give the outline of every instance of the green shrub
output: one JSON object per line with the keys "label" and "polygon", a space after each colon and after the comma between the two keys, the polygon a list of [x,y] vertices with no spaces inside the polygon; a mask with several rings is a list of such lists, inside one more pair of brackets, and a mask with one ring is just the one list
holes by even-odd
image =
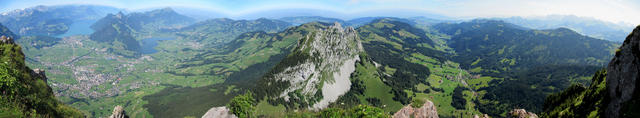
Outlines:
{"label": "green shrub", "polygon": [[245,118],[254,117],[253,114],[255,114],[255,107],[256,103],[251,92],[244,93],[246,94],[235,96],[237,97],[232,98],[228,106],[227,106],[233,114],[234,114],[240,118]]}

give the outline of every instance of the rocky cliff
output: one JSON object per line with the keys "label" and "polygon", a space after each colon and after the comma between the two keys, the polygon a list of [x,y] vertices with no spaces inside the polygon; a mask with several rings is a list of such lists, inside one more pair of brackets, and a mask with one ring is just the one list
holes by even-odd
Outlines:
{"label": "rocky cliff", "polygon": [[[626,39],[620,48],[616,52],[616,54],[609,64],[607,68],[608,73],[606,81],[607,89],[609,96],[610,101],[605,112],[606,116],[610,118],[625,117],[624,114],[629,113],[633,113],[637,115],[640,109],[636,109],[640,106],[633,106],[639,104],[640,94],[640,89],[636,88],[640,85],[640,81],[637,80],[640,79],[640,25],[633,30],[633,31]],[[628,112],[631,110],[632,112]]]}
{"label": "rocky cliff", "polygon": [[[275,87],[281,91],[276,95],[277,99],[281,98],[286,102],[295,102],[300,104],[299,108],[308,108],[316,110],[326,108],[329,104],[333,102],[350,90],[351,83],[349,79],[351,73],[355,71],[355,63],[360,59],[358,54],[364,52],[355,30],[351,27],[343,28],[340,24],[337,23],[325,29],[319,29],[315,32],[311,33],[301,40],[289,56],[288,56],[266,75],[264,79],[268,81],[267,86]],[[284,85],[280,84],[276,86],[276,83],[284,83]]]}
{"label": "rocky cliff", "polygon": [[433,102],[427,100],[422,106],[423,107],[415,108],[414,108],[410,105],[405,106],[393,115],[393,118],[439,118],[436,107],[434,106]]}

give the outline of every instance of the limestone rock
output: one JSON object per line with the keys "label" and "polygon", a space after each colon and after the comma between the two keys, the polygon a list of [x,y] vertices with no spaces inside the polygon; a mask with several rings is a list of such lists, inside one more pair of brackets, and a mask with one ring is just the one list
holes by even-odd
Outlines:
{"label": "limestone rock", "polygon": [[524,109],[512,109],[514,110],[510,111],[507,117],[510,118],[538,118],[538,117],[535,113],[529,112],[528,112]]}
{"label": "limestone rock", "polygon": [[[268,81],[264,83],[279,82],[288,82],[289,86],[279,93],[277,97],[282,98],[287,102],[299,102],[306,104],[309,109],[316,110],[324,109],[331,103],[335,102],[338,98],[346,93],[350,90],[351,82],[349,78],[352,73],[355,72],[355,63],[360,60],[359,53],[364,51],[356,32],[353,27],[344,28],[338,23],[326,28],[319,29],[315,32],[308,35],[299,42],[291,56],[282,60],[296,60],[299,64],[289,64],[293,62],[282,62],[277,66],[284,65],[288,65],[272,75],[268,75],[264,79]],[[295,92],[299,92],[300,96],[292,96]],[[270,86],[277,87],[270,84],[266,84],[268,89]]]}
{"label": "limestone rock", "polygon": [[111,116],[108,118],[129,118],[129,116],[127,116],[122,106],[119,105],[115,107],[113,111]]}
{"label": "limestone rock", "polygon": [[439,118],[436,107],[434,105],[432,101],[427,100],[423,105],[422,107],[418,108],[414,108],[409,105],[406,106],[401,109],[393,115],[393,118]]}
{"label": "limestone rock", "polygon": [[214,107],[210,109],[201,117],[204,118],[236,118],[238,117],[231,113],[230,113],[229,109],[228,109],[225,107]]}
{"label": "limestone rock", "polygon": [[47,78],[44,70],[40,69],[33,69],[32,73],[31,71],[31,76],[34,77],[36,77],[43,80],[45,82],[47,82],[47,79],[49,78]]}
{"label": "limestone rock", "polygon": [[7,44],[14,44],[14,42],[12,38],[11,37],[7,37],[3,35],[4,36],[0,36],[0,43]]}
{"label": "limestone rock", "polygon": [[607,90],[609,94],[610,102],[605,112],[605,116],[612,118],[618,118],[620,113],[620,109],[625,101],[629,101],[637,90],[636,85],[640,85],[639,81],[637,81],[640,77],[640,25],[633,30],[633,31],[626,39],[620,48],[616,51],[616,55],[609,64],[607,68],[608,73],[606,81],[607,86]]}
{"label": "limestone rock", "polygon": [[489,114],[483,114],[482,116],[476,115],[475,114],[473,118],[491,118],[487,115]]}

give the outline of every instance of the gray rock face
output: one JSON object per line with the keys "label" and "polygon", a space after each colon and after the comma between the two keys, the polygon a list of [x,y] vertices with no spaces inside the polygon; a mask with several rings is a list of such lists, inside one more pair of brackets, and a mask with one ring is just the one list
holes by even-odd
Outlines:
{"label": "gray rock face", "polygon": [[507,117],[510,118],[538,118],[537,114],[530,112],[528,112],[524,109],[512,109],[514,110],[510,111]]}
{"label": "gray rock face", "polygon": [[41,79],[45,82],[47,82],[47,79],[49,78],[47,78],[44,70],[40,69],[33,69],[32,73],[31,71],[31,76],[33,77],[37,77]]}
{"label": "gray rock face", "polygon": [[[283,70],[277,73],[271,78],[265,78],[270,80],[287,81],[291,85],[278,96],[288,102],[294,99],[298,99],[309,104],[309,109],[318,110],[325,108],[331,103],[336,101],[340,97],[350,90],[351,83],[349,79],[350,75],[355,71],[355,63],[360,59],[358,54],[364,50],[355,30],[351,27],[344,29],[340,24],[336,23],[326,29],[320,29],[308,36],[300,42],[295,53],[301,53],[308,54],[308,58],[302,59],[300,64],[287,67]],[[292,96],[296,91],[300,91],[300,94],[305,98],[300,98],[297,96]],[[318,98],[317,95],[322,95],[322,98]]]}
{"label": "gray rock face", "polygon": [[619,118],[620,108],[622,107],[623,103],[632,99],[633,93],[637,90],[636,85],[640,85],[639,81],[637,81],[640,77],[640,25],[633,30],[633,31],[626,39],[622,45],[619,49],[607,68],[608,73],[606,81],[607,86],[607,90],[609,94],[610,101],[605,112],[605,115],[610,118]]}
{"label": "gray rock face", "polygon": [[119,105],[115,107],[113,111],[111,116],[108,117],[110,118],[129,118],[129,116],[127,116],[122,106]]}
{"label": "gray rock face", "polygon": [[489,114],[483,114],[482,116],[476,115],[475,114],[473,118],[491,118],[487,115]]}
{"label": "gray rock face", "polygon": [[12,38],[11,37],[7,37],[3,35],[4,36],[0,36],[0,43],[7,44],[14,44],[14,42]]}
{"label": "gray rock face", "polygon": [[230,113],[229,109],[228,109],[225,107],[214,107],[210,109],[201,117],[204,118],[236,118],[238,117],[231,113]]}
{"label": "gray rock face", "polygon": [[439,118],[436,107],[434,105],[432,101],[427,100],[423,105],[422,107],[418,108],[414,108],[409,105],[406,106],[401,109],[393,115],[393,118]]}

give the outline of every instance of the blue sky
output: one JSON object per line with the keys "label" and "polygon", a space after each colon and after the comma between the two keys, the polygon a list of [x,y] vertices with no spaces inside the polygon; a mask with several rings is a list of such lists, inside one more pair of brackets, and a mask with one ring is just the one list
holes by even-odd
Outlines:
{"label": "blue sky", "polygon": [[539,16],[556,14],[559,15],[571,15],[591,17],[607,21],[616,22],[624,22],[636,24],[640,24],[640,0],[0,0],[0,11],[4,12],[15,9],[19,9],[39,5],[91,4],[112,6],[129,10],[136,10],[170,6],[179,7],[188,7],[208,10],[231,15],[240,15],[275,9],[299,8],[303,8],[323,10],[347,14],[356,14],[369,11],[392,10],[408,10],[435,14],[439,14],[456,18],[497,17],[520,16]]}

